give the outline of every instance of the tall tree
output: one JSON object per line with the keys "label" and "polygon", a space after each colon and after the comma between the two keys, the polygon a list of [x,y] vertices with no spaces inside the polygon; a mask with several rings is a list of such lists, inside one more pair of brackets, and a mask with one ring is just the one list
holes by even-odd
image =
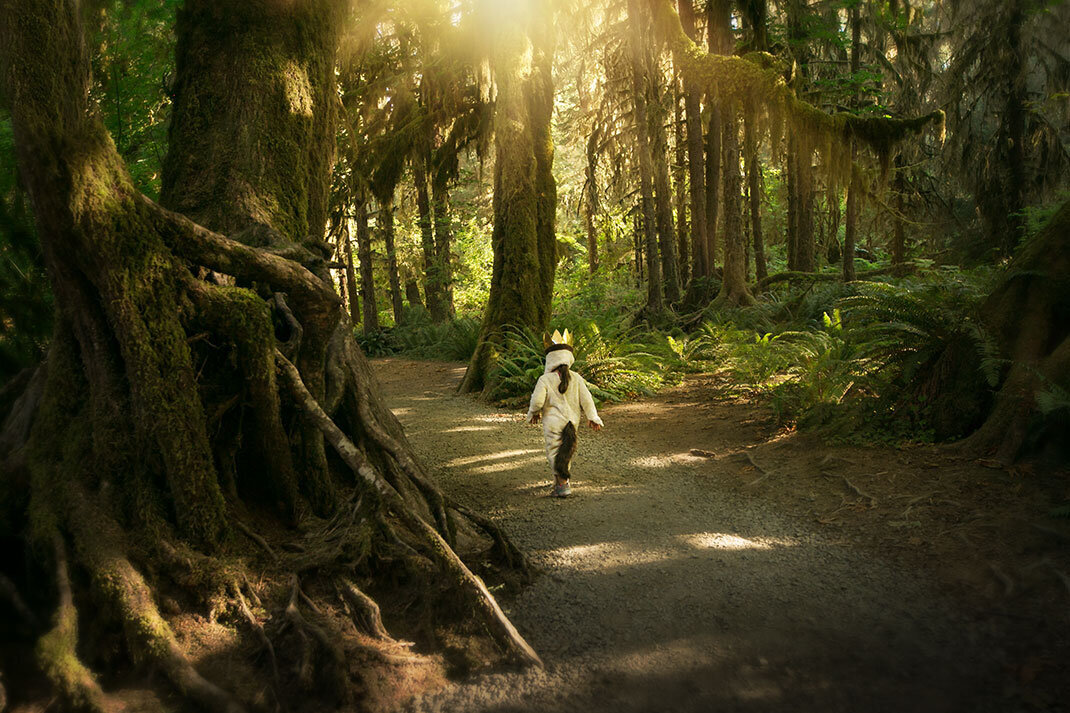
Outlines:
{"label": "tall tree", "polygon": [[628,28],[630,62],[632,71],[632,93],[640,183],[641,223],[647,275],[647,302],[644,310],[651,314],[660,314],[664,309],[661,265],[658,256],[657,221],[653,183],[653,159],[648,128],[646,68],[643,59],[645,54],[642,33],[643,24],[640,5],[637,0],[628,0]]}
{"label": "tall tree", "polygon": [[[701,88],[694,78],[684,74],[683,83],[687,136],[688,181],[690,204],[693,277],[706,277],[710,275],[711,257],[706,207],[705,166],[701,112]],[[693,41],[696,37],[694,8],[691,0],[678,0],[679,16],[683,29]],[[674,54],[674,62],[679,65],[682,59]]]}
{"label": "tall tree", "polygon": [[497,86],[494,120],[495,150],[492,248],[494,259],[489,296],[481,324],[478,343],[460,387],[462,393],[481,392],[494,386],[490,377],[496,365],[494,353],[506,327],[543,331],[549,323],[556,264],[556,183],[552,172],[553,154],[551,123],[553,108],[553,21],[549,4],[543,0],[527,0],[511,4],[504,18],[485,6],[485,21],[499,20],[480,33],[491,42],[488,50]]}

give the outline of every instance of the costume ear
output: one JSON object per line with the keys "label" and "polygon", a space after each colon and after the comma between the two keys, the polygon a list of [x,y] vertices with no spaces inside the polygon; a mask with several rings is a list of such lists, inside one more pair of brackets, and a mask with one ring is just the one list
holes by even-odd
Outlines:
{"label": "costume ear", "polygon": [[543,342],[544,350],[548,350],[553,344],[550,335],[544,331],[543,338]]}

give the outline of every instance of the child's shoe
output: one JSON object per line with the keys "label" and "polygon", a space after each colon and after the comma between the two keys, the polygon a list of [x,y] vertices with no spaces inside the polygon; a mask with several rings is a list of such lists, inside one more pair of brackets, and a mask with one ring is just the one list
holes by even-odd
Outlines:
{"label": "child's shoe", "polygon": [[567,482],[561,485],[555,485],[552,492],[552,497],[563,498],[567,497],[571,495],[571,489],[569,484]]}

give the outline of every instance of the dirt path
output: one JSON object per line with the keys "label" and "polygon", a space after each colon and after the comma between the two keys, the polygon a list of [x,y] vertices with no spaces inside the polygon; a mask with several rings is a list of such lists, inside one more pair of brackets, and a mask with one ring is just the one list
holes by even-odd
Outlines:
{"label": "dirt path", "polygon": [[722,455],[768,438],[772,429],[753,408],[706,414],[685,388],[649,400],[604,408],[605,429],[598,435],[584,430],[574,465],[573,498],[562,501],[547,497],[551,481],[537,428],[526,425],[518,412],[503,412],[452,393],[464,370],[459,365],[387,359],[374,364],[389,403],[406,427],[410,439],[448,492],[498,518],[545,574],[504,607],[547,664],[546,670],[482,674],[412,702],[411,711],[613,711],[949,711],[1014,710],[1003,695],[999,660],[987,634],[922,574],[827,535],[810,518],[778,511],[776,504],[738,492],[741,469],[752,484],[763,474],[741,458],[692,456],[681,440]]}

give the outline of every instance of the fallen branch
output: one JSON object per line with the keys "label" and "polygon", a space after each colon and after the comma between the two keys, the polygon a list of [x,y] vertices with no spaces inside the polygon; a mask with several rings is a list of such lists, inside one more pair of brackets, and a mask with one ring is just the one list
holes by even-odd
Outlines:
{"label": "fallen branch", "polygon": [[497,641],[518,661],[530,665],[542,666],[542,661],[505,615],[481,579],[471,572],[437,531],[419,517],[397,491],[372,468],[362,453],[326,414],[305,387],[297,369],[276,349],[276,359],[279,369],[297,404],[307,419],[319,429],[341,458],[364,483],[379,493],[384,503],[423,541],[435,563],[452,579],[457,587],[471,597],[477,609]]}

